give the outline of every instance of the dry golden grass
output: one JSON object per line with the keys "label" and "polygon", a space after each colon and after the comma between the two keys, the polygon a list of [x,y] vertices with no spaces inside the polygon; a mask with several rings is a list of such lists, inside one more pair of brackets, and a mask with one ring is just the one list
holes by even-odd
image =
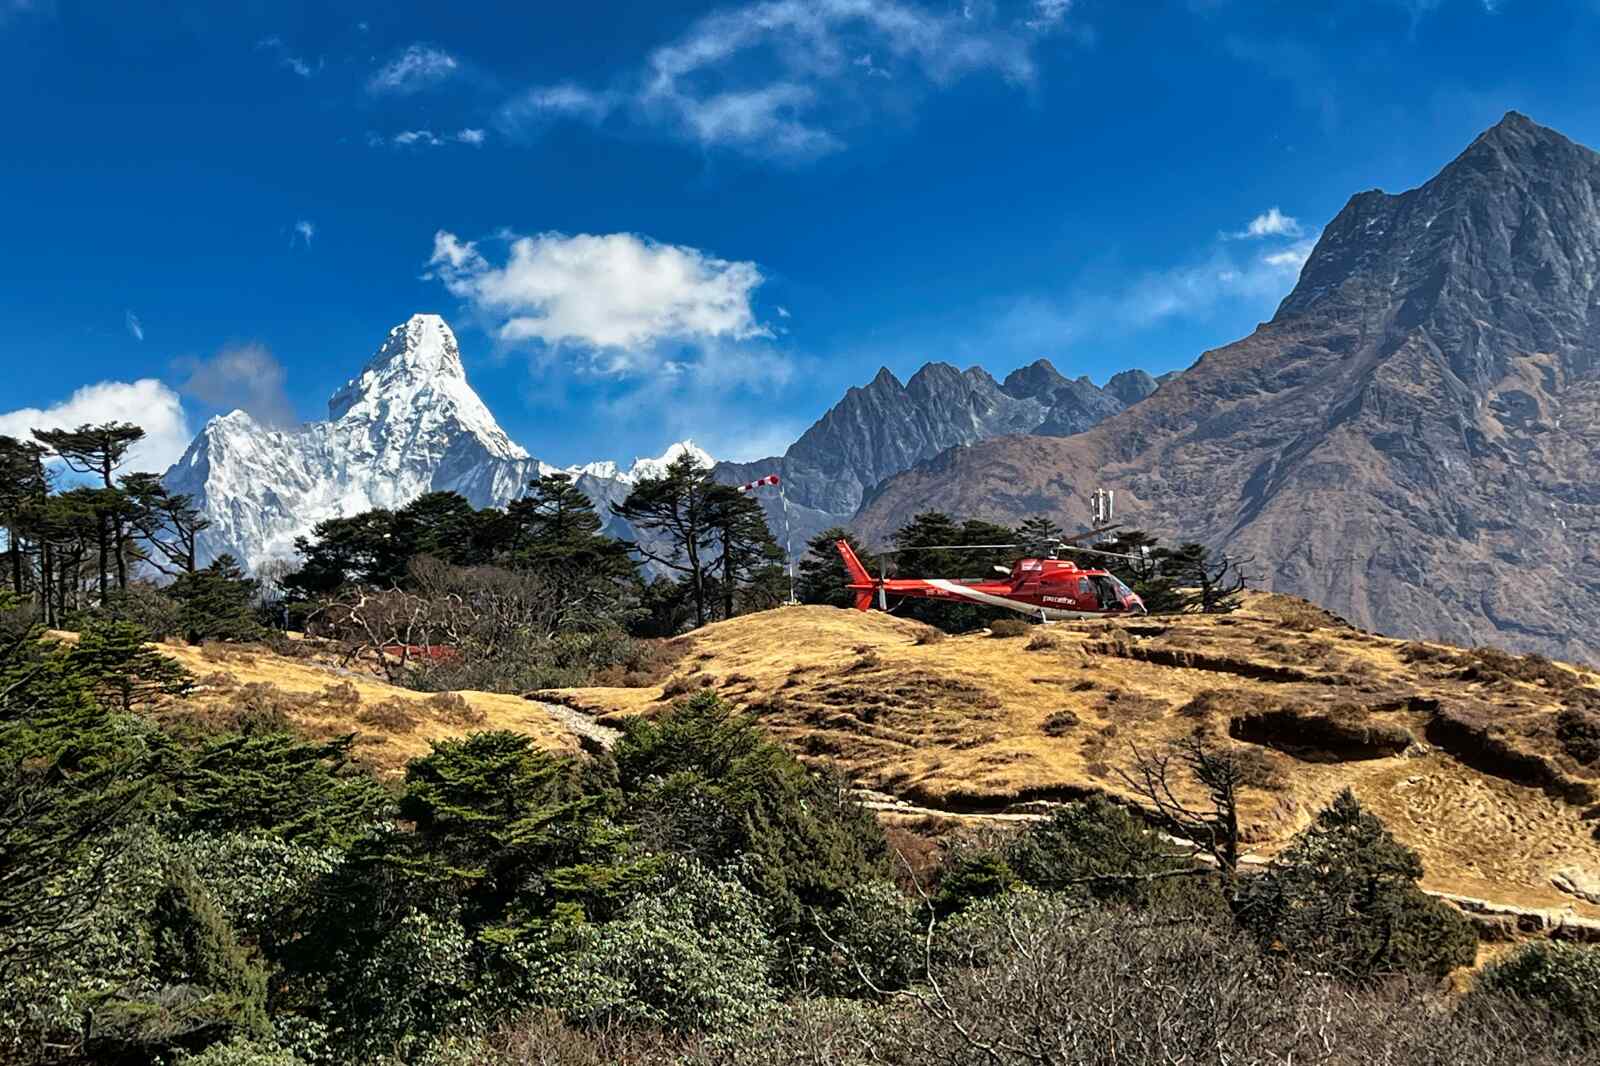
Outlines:
{"label": "dry golden grass", "polygon": [[[795,606],[713,625],[685,638],[686,654],[662,687],[566,689],[558,698],[613,724],[623,716],[654,713],[710,676],[740,679],[718,690],[808,759],[836,762],[861,786],[929,808],[951,812],[998,811],[1024,802],[1128,790],[1116,771],[1130,767],[1134,750],[1156,747],[1204,725],[1223,737],[1235,717],[1286,712],[1280,721],[1314,723],[1330,745],[1344,735],[1382,743],[1408,732],[1418,740],[1399,754],[1370,757],[1375,745],[1321,751],[1270,737],[1274,746],[1233,739],[1258,773],[1242,811],[1256,854],[1269,855],[1346,785],[1424,858],[1430,888],[1533,906],[1573,905],[1580,914],[1600,913],[1557,892],[1548,878],[1567,864],[1599,870],[1600,765],[1584,766],[1562,753],[1555,720],[1564,707],[1600,698],[1596,676],[1569,666],[1446,648],[1420,662],[1413,644],[1362,633],[1301,600],[1258,592],[1234,615],[1074,622],[1034,630],[1049,640],[995,640],[978,634],[930,641],[927,627],[892,615]],[[1545,763],[1556,784],[1531,782],[1522,757]],[[1438,722],[1451,714],[1466,723],[1455,738],[1438,733]]]}
{"label": "dry golden grass", "polygon": [[343,673],[315,656],[286,658],[258,646],[207,645],[199,648],[165,643],[156,647],[188,668],[200,682],[195,694],[158,710],[165,719],[189,719],[209,729],[279,724],[311,737],[358,733],[357,751],[365,762],[384,773],[399,773],[409,759],[427,753],[430,741],[484,729],[506,729],[528,734],[542,748],[555,751],[578,751],[576,736],[539,705],[518,696],[478,692],[424,694],[390,685],[376,678],[352,672]]}

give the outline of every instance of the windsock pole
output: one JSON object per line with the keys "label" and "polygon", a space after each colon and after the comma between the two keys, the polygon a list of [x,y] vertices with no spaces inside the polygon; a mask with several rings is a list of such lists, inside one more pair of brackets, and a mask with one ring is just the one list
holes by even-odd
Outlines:
{"label": "windsock pole", "polygon": [[794,605],[798,603],[795,592],[794,562],[792,548],[792,540],[786,495],[781,477],[777,474],[771,474],[737,487],[737,491],[742,493],[755,491],[764,486],[778,486],[784,522],[785,551],[789,582],[789,597],[786,605]]}

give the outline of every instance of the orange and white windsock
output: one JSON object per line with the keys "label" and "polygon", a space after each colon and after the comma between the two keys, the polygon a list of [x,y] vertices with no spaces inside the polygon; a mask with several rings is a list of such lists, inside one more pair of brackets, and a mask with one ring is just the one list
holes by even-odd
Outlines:
{"label": "orange and white windsock", "polygon": [[770,485],[779,485],[781,480],[778,474],[772,474],[755,480],[749,483],[739,486],[737,491],[744,492],[752,491],[760,487]]}

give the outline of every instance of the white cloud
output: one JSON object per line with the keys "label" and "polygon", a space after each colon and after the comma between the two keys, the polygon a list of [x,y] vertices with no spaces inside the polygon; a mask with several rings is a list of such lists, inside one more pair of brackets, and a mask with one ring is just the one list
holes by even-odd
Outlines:
{"label": "white cloud", "polygon": [[445,51],[418,43],[409,46],[396,58],[378,70],[368,82],[368,90],[375,94],[410,94],[436,84],[453,76],[459,68],[457,60]]}
{"label": "white cloud", "polygon": [[571,119],[593,123],[603,122],[621,101],[615,93],[598,92],[570,83],[533,87],[518,94],[501,106],[499,116],[502,126],[518,129],[559,118]]}
{"label": "white cloud", "polygon": [[1270,237],[1298,237],[1304,231],[1296,218],[1283,214],[1277,206],[1273,206],[1267,211],[1258,215],[1249,222],[1246,228],[1230,235],[1237,239],[1258,239]]}
{"label": "white cloud", "polygon": [[26,408],[0,413],[0,434],[30,440],[32,429],[74,428],[83,424],[97,424],[111,421],[130,422],[144,429],[147,437],[131,450],[126,470],[162,472],[180,458],[193,437],[177,393],[158,380],[149,377],[132,382],[107,381],[79,388],[67,400],[44,409]]}
{"label": "white cloud", "polygon": [[1300,240],[1280,251],[1263,256],[1261,261],[1268,266],[1289,272],[1297,277],[1314,249],[1318,236],[1314,235]]}
{"label": "white cloud", "polygon": [[[755,263],[723,260],[691,247],[664,244],[633,234],[511,236],[504,265],[493,265],[472,242],[463,241],[448,231],[436,233],[429,274],[487,318],[501,339],[512,342],[535,340],[552,347],[571,346],[581,350],[590,368],[602,373],[623,375],[648,370],[675,374],[692,362],[704,370],[706,346],[713,342],[742,341],[771,336],[751,309],[751,294],[764,280]],[[741,354],[721,355],[717,366],[734,365]],[[673,350],[675,346],[688,346],[688,353]]]}
{"label": "white cloud", "polygon": [[125,325],[129,333],[137,340],[141,342],[146,338],[141,320],[130,310],[125,312]]}
{"label": "white cloud", "polygon": [[301,219],[293,224],[290,244],[292,248],[296,240],[302,241],[305,247],[309,248],[316,233],[316,226],[311,221]]}
{"label": "white cloud", "polygon": [[395,135],[392,140],[394,144],[403,147],[412,147],[416,146],[435,147],[442,145],[443,141],[431,131],[423,129],[404,131]]}
{"label": "white cloud", "polygon": [[485,141],[485,131],[478,128],[464,128],[457,132],[454,139],[461,143],[473,146],[481,146]]}
{"label": "white cloud", "polygon": [[638,76],[612,91],[569,85],[535,87],[513,98],[501,109],[501,121],[512,129],[562,116],[598,124],[626,103],[632,118],[661,126],[694,143],[784,159],[806,159],[836,151],[846,145],[839,129],[859,120],[876,102],[863,91],[862,80],[896,81],[895,98],[899,107],[912,97],[912,86],[942,86],[974,73],[989,72],[1018,85],[1035,79],[1034,48],[1041,37],[1060,28],[1069,10],[1067,0],[1031,0],[1022,19],[1003,17],[993,4],[970,4],[957,14],[906,0],[761,0],[703,16],[678,38],[649,53]]}
{"label": "white cloud", "polygon": [[310,79],[322,65],[320,60],[315,68],[304,59],[291,53],[283,40],[277,36],[270,36],[257,42],[257,48],[266,51],[274,56],[280,65],[288,69],[301,78]]}

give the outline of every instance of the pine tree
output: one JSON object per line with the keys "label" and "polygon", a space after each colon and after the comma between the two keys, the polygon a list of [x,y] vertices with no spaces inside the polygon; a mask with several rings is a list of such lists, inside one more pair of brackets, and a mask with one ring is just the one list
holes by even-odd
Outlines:
{"label": "pine tree", "polygon": [[612,507],[613,513],[629,522],[638,531],[664,534],[665,546],[658,550],[639,545],[637,549],[641,555],[684,575],[691,588],[697,628],[707,622],[707,587],[708,568],[705,557],[710,529],[709,496],[719,487],[711,479],[709,469],[690,453],[684,452],[670,464],[662,476],[642,478],[623,503]]}
{"label": "pine tree", "polygon": [[267,986],[265,974],[247,955],[222,911],[187,863],[176,863],[169,867],[149,918],[156,975],[164,990],[155,997],[164,1002],[160,1010],[142,1011],[137,1003],[123,1006],[129,1024],[121,1042],[150,1045],[194,1046],[212,1042],[232,1034],[268,1038],[272,1031],[266,1008]]}
{"label": "pine tree", "polygon": [[27,559],[31,525],[35,522],[48,492],[49,483],[43,463],[45,449],[40,445],[0,435],[0,525],[4,530],[7,542],[6,561],[13,593],[20,598],[32,590],[32,565]]}
{"label": "pine tree", "polygon": [[1209,613],[1228,613],[1238,608],[1245,582],[1242,566],[1246,562],[1221,553],[1214,553],[1201,544],[1190,542],[1160,552],[1161,576],[1170,580],[1177,586],[1192,590],[1183,599],[1183,609]]}
{"label": "pine tree", "polygon": [[[95,700],[95,680],[75,649],[43,643],[39,627],[10,592],[0,591],[0,816],[0,984],[11,978],[11,967],[48,956],[81,932],[81,920],[96,904],[109,883],[109,867],[122,845],[118,831],[137,817],[152,782],[156,761],[145,734],[117,715],[107,713]],[[117,664],[102,657],[103,669]]]}
{"label": "pine tree", "polygon": [[246,641],[260,638],[263,629],[255,615],[254,602],[260,586],[258,582],[246,576],[232,555],[222,554],[206,568],[179,576],[172,584],[170,596],[179,603],[179,628],[186,640],[195,644],[203,640]]}
{"label": "pine tree", "polygon": [[1016,533],[1019,542],[1029,551],[1037,551],[1049,548],[1063,540],[1066,534],[1064,529],[1051,519],[1045,516],[1033,516],[1023,521],[1017,528]]}
{"label": "pine tree", "polygon": [[722,601],[722,617],[734,617],[736,596],[742,588],[754,585],[766,586],[761,607],[774,606],[781,597],[783,553],[772,536],[762,507],[755,499],[733,487],[717,485],[708,492],[706,502],[708,540],[719,554],[710,563],[710,570],[717,575]]}
{"label": "pine tree", "polygon": [[143,632],[134,624],[121,621],[95,621],[83,630],[77,644],[69,654],[72,667],[83,676],[102,705],[125,711],[167,695],[183,695],[192,688],[192,679],[180,665],[146,645]]}
{"label": "pine tree", "polygon": [[198,536],[212,525],[188,495],[169,493],[157,474],[133,473],[121,478],[121,487],[130,504],[129,521],[136,535],[145,544],[144,559],[164,574],[194,573],[197,568]]}
{"label": "pine tree", "polygon": [[1105,551],[1129,557],[1106,561],[1109,570],[1138,594],[1148,611],[1154,614],[1175,612],[1183,609],[1184,600],[1177,590],[1173,578],[1165,572],[1164,567],[1167,557],[1159,545],[1158,538],[1139,530],[1124,530],[1101,546]]}
{"label": "pine tree", "polygon": [[506,520],[509,528],[506,562],[510,566],[536,573],[555,591],[561,603],[561,622],[617,621],[639,593],[637,566],[627,543],[602,533],[602,522],[588,496],[575,486],[567,473],[549,473],[529,483],[530,494],[508,505]]}
{"label": "pine tree", "polygon": [[33,430],[33,436],[72,470],[98,477],[105,492],[98,511],[99,594],[102,601],[107,594],[110,557],[114,551],[118,588],[125,588],[127,583],[127,560],[124,550],[126,512],[114,480],[115,473],[126,461],[128,451],[146,435],[143,429],[130,423],[108,422],[100,424],[83,424],[75,429]]}
{"label": "pine tree", "polygon": [[1393,973],[1418,973],[1438,977],[1474,960],[1478,940],[1466,917],[1422,893],[1417,884],[1424,872],[1417,854],[1394,839],[1379,819],[1364,810],[1347,788],[1275,858],[1267,872],[1244,880],[1236,906],[1242,921],[1267,943],[1320,970],[1359,980]]}

